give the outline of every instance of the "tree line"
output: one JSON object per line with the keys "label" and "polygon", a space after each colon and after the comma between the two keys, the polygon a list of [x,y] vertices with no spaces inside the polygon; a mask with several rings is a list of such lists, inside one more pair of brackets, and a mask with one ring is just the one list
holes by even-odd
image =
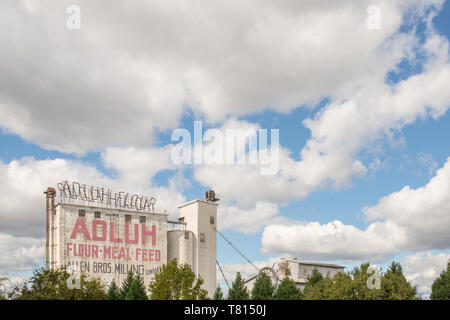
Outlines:
{"label": "tree line", "polygon": [[[71,288],[67,285],[70,274],[64,269],[49,270],[42,268],[34,271],[32,277],[28,280],[13,286],[5,292],[0,292],[0,299],[19,300],[192,300],[201,300],[208,299],[208,292],[202,288],[203,279],[195,274],[187,263],[179,266],[175,258],[162,267],[162,271],[155,275],[155,279],[147,287],[141,275],[130,272],[120,286],[114,280],[107,286],[98,279],[88,277],[83,274],[80,275],[79,288]],[[366,284],[374,274],[368,263],[360,265],[349,272],[336,274],[332,279],[324,276],[316,269],[308,276],[303,290],[299,289],[294,281],[288,277],[284,277],[276,288],[273,284],[271,278],[265,273],[260,273],[254,281],[252,288],[248,289],[239,271],[226,295],[219,285],[211,299],[218,300],[325,300],[386,300],[399,299],[416,300],[422,298],[415,287],[404,276],[402,266],[398,263],[392,262],[387,271],[379,275],[379,288],[371,288]],[[430,299],[435,300],[443,299],[450,300],[450,260],[447,267],[433,283]],[[0,283],[8,279],[0,278]]]}

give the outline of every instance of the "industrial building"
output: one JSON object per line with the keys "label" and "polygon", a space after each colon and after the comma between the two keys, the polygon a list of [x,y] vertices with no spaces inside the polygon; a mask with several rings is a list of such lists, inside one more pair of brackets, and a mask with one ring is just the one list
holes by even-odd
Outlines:
{"label": "industrial building", "polygon": [[[115,192],[107,188],[84,185],[74,182],[65,181],[57,184],[57,189],[49,187],[46,192],[46,248],[45,259],[47,268],[66,268],[72,272],[82,272],[89,276],[100,278],[106,285],[114,281],[120,285],[130,271],[142,275],[146,284],[153,280],[164,264],[176,258],[180,264],[188,263],[194,272],[204,280],[203,288],[212,296],[216,288],[216,240],[216,234],[220,235],[236,250],[243,255],[217,228],[217,200],[213,190],[206,192],[205,200],[194,200],[178,206],[178,220],[170,221],[167,214],[154,212],[155,198],[122,192]],[[303,290],[307,278],[315,268],[325,277],[334,277],[336,273],[344,271],[344,267],[339,265],[299,261],[295,259],[282,258],[271,266],[257,270],[269,272],[275,284],[288,276]],[[247,285],[251,287],[256,275],[246,280]],[[228,283],[219,264],[219,269],[224,279]]]}
{"label": "industrial building", "polygon": [[[304,290],[308,276],[312,274],[313,270],[316,269],[321,273],[323,277],[332,278],[339,272],[344,272],[345,267],[341,265],[312,262],[301,261],[296,258],[291,259],[287,258],[281,258],[272,265],[273,266],[263,268],[262,271],[267,272],[275,285],[287,277],[294,281],[299,289]],[[256,278],[257,274],[245,281],[248,289],[251,289]]]}
{"label": "industrial building", "polygon": [[177,257],[179,263],[189,263],[194,272],[202,277],[204,281],[203,287],[212,296],[216,287],[216,245],[217,201],[212,190],[206,193],[206,200],[195,200],[178,206],[179,220],[169,222],[167,214],[153,212],[156,199],[123,192],[114,192],[106,188],[94,187],[66,181],[58,184],[57,190],[49,187],[46,192],[47,207],[46,238],[46,268],[57,268],[66,267],[68,270],[82,272],[90,276],[99,278],[108,285],[112,280],[120,284],[126,277],[130,270],[143,276],[146,285],[152,281],[162,265]]}
{"label": "industrial building", "polygon": [[[307,278],[313,271],[315,269],[321,273],[323,277],[332,278],[339,272],[344,272],[345,267],[336,264],[332,264],[315,262],[309,262],[297,260],[297,258],[290,259],[286,258],[281,258],[270,267],[264,267],[261,271],[267,273],[272,278],[272,282],[275,286],[286,277],[287,277],[294,281],[298,288],[303,291],[305,287]],[[258,273],[245,281],[247,288],[251,290]]]}
{"label": "industrial building", "polygon": [[323,277],[332,278],[339,272],[344,272],[344,266],[334,264],[330,264],[313,262],[308,262],[300,261],[296,259],[291,259],[281,258],[278,264],[278,276],[280,281],[285,277],[291,278],[296,284],[299,288],[303,290],[306,283],[307,278],[315,268],[323,275]]}

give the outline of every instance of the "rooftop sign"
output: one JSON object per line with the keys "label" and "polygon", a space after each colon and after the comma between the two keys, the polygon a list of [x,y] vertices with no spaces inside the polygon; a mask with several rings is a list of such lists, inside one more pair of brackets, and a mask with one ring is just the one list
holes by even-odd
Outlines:
{"label": "rooftop sign", "polygon": [[143,196],[135,194],[123,192],[122,191],[118,192],[113,191],[108,188],[91,186],[74,182],[63,181],[63,182],[57,184],[61,203],[71,203],[71,200],[77,200],[94,204],[95,203],[104,206],[112,208],[129,210],[154,212],[154,206],[156,202],[156,198]]}

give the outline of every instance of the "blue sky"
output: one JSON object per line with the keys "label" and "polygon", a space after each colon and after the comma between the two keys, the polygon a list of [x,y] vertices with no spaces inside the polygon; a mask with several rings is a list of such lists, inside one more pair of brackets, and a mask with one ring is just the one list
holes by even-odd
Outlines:
{"label": "blue sky", "polygon": [[[409,276],[422,292],[428,292],[432,275],[437,275],[450,255],[450,240],[438,226],[450,228],[447,210],[449,199],[444,197],[431,206],[433,191],[445,188],[450,152],[450,115],[448,42],[450,38],[450,1],[429,0],[402,6],[400,1],[346,1],[321,8],[309,4],[302,8],[288,3],[276,5],[269,20],[251,12],[250,0],[235,17],[232,9],[213,4],[208,8],[185,8],[173,11],[142,3],[130,5],[126,18],[121,16],[120,6],[111,5],[110,16],[99,12],[97,6],[86,1],[78,1],[83,14],[81,31],[68,31],[57,23],[65,18],[64,3],[48,6],[6,1],[0,18],[2,30],[14,29],[13,40],[1,31],[0,44],[9,48],[1,57],[0,98],[0,181],[5,187],[4,198],[16,197],[11,192],[32,184],[38,191],[23,196],[30,206],[15,205],[3,210],[0,216],[6,221],[0,231],[0,248],[14,252],[24,249],[27,254],[20,258],[20,265],[0,263],[0,275],[27,275],[40,264],[38,249],[44,233],[20,234],[10,228],[24,217],[31,216],[30,227],[38,229],[43,210],[30,209],[31,204],[42,205],[41,189],[68,173],[86,183],[102,182],[157,194],[161,211],[176,212],[177,202],[200,198],[212,186],[223,200],[219,214],[225,235],[253,261],[268,263],[269,259],[289,255],[300,259],[343,264],[348,268],[369,261],[385,268],[393,259],[402,262]],[[176,127],[192,131],[195,120],[203,120],[204,129],[254,126],[267,129],[280,129],[280,147],[287,153],[281,157],[279,176],[256,177],[252,167],[188,166],[177,166],[170,162],[171,134]],[[230,277],[246,262],[226,243],[218,237],[218,258]],[[381,29],[367,31],[365,7],[372,3],[381,7]],[[324,248],[330,236],[343,240],[342,246]],[[426,212],[430,210],[438,229],[422,227],[428,223]],[[368,246],[367,253],[347,245],[356,240],[355,245]],[[392,231],[370,231],[377,224]],[[291,239],[286,236],[291,230],[301,234]],[[274,184],[286,192],[270,192]],[[249,217],[240,227],[238,221],[242,216]],[[34,60],[26,56],[29,51],[36,52]],[[270,5],[264,2],[256,13]],[[409,201],[416,201],[413,209],[408,207]],[[275,243],[280,235],[284,243]]]}

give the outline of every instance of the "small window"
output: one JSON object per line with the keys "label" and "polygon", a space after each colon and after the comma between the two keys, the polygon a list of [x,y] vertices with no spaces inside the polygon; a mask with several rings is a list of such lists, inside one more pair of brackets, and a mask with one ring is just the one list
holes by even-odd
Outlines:
{"label": "small window", "polygon": [[304,272],[305,276],[307,273],[307,269],[305,267]]}
{"label": "small window", "polygon": [[330,271],[327,271],[327,275],[326,275],[328,279],[330,276]]}
{"label": "small window", "polygon": [[146,217],[144,216],[140,216],[140,222],[141,224],[145,224],[146,222]]}
{"label": "small window", "polygon": [[131,215],[125,215],[125,221],[126,223],[130,223],[131,221]]}
{"label": "small window", "polygon": [[78,216],[81,218],[85,218],[85,210],[80,209],[78,212]]}
{"label": "small window", "polygon": [[101,212],[97,211],[95,211],[94,214],[94,218],[97,219],[101,219]]}
{"label": "small window", "polygon": [[201,243],[205,243],[205,234],[204,233],[200,233],[200,241]]}
{"label": "small window", "polygon": [[185,232],[184,235],[184,237],[187,241],[189,238],[189,232]]}
{"label": "small window", "polygon": [[213,216],[210,216],[210,224],[214,224],[215,222],[215,220]]}

